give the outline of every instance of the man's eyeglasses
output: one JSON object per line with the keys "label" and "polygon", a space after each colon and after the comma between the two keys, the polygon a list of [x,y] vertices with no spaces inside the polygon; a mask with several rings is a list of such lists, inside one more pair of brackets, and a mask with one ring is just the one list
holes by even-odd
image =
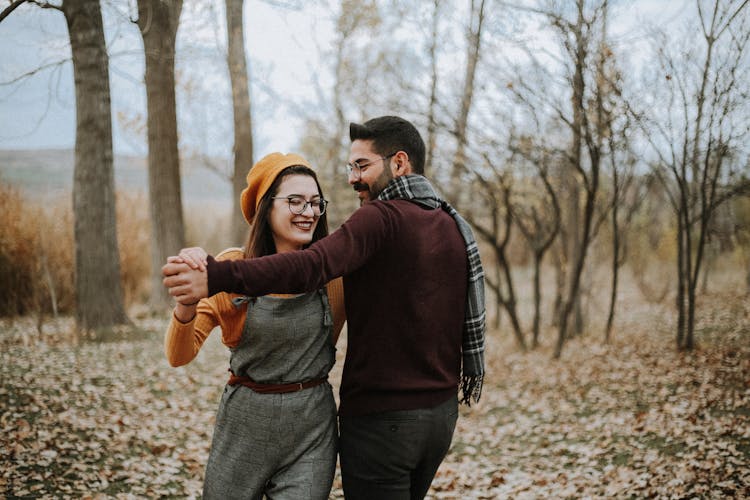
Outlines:
{"label": "man's eyeglasses", "polygon": [[390,158],[399,152],[397,151],[388,155],[371,160],[361,164],[355,161],[351,162],[346,165],[347,169],[347,175],[354,173],[357,178],[361,177],[362,170],[368,167],[377,161],[382,160],[386,160]]}
{"label": "man's eyeglasses", "polygon": [[315,199],[310,201],[305,200],[302,196],[293,196],[281,197],[274,197],[271,199],[275,200],[280,199],[287,200],[289,209],[292,214],[298,215],[304,213],[310,205],[315,216],[319,216],[325,213],[328,201],[322,198]]}

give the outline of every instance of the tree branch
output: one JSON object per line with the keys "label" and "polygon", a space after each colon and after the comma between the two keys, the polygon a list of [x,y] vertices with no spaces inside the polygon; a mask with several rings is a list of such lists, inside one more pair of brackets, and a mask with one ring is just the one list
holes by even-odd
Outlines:
{"label": "tree branch", "polygon": [[61,66],[71,61],[70,57],[62,60],[43,65],[30,71],[20,75],[8,81],[0,81],[0,86],[6,86],[11,85],[18,82],[30,77],[44,70]]}
{"label": "tree branch", "polygon": [[29,0],[13,0],[10,5],[3,10],[0,14],[0,23],[18,7],[23,3]]}

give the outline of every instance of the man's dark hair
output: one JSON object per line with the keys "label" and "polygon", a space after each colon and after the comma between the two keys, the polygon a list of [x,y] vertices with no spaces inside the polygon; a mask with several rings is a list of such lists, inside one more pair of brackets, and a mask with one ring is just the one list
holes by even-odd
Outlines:
{"label": "man's dark hair", "polygon": [[389,155],[399,151],[407,152],[413,172],[420,175],[424,174],[425,152],[425,145],[418,131],[413,124],[402,118],[395,116],[384,116],[368,120],[364,124],[350,123],[350,141],[361,140],[373,140],[373,151],[382,156]]}

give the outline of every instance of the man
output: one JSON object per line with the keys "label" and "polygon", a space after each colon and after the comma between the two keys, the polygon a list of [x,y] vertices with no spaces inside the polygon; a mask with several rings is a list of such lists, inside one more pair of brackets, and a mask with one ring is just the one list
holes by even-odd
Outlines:
{"label": "man", "polygon": [[[450,206],[442,202],[424,177],[425,144],[414,126],[400,117],[385,116],[350,126],[349,182],[358,193],[362,206],[336,231],[305,250],[249,260],[219,262],[207,257],[206,274],[178,263],[164,265],[164,283],[178,301],[188,303],[222,291],[258,296],[270,293],[299,293],[318,288],[335,277],[343,276],[349,340],[339,394],[340,458],[344,492],[347,498],[400,499],[423,499],[439,466],[448,451],[456,423],[459,385],[462,403],[479,400],[484,369],[484,306],[483,273],[471,229]],[[188,249],[180,254],[194,268],[202,268],[203,250]]]}

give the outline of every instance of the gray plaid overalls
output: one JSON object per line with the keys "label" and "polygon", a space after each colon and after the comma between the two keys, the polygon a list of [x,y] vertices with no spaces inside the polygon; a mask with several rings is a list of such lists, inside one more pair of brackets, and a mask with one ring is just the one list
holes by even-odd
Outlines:
{"label": "gray plaid overalls", "polygon": [[[265,494],[268,499],[328,499],[336,465],[337,443],[336,408],[331,385],[325,382],[314,387],[283,394],[260,394],[243,385],[226,386],[219,405],[209,459],[206,468],[203,496],[207,499],[220,498],[260,499]],[[302,382],[326,377],[335,362],[335,348],[331,340],[332,320],[326,290],[322,289],[291,298],[265,296],[256,298],[245,297],[234,300],[236,306],[248,302],[247,317],[239,345],[231,350],[230,368],[235,375],[249,377],[258,383],[277,384]]]}

